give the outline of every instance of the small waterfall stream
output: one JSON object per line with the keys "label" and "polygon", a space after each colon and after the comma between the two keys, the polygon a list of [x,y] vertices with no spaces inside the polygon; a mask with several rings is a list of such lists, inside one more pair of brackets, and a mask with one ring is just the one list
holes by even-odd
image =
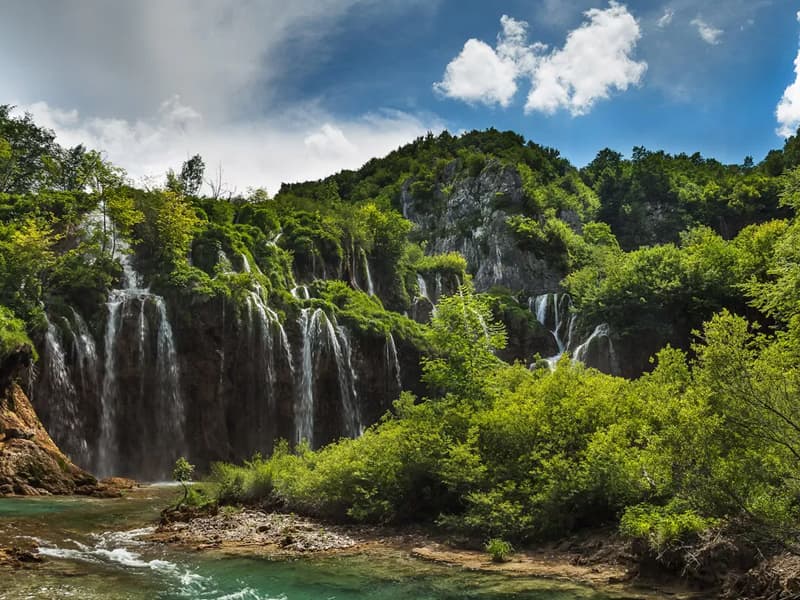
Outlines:
{"label": "small waterfall stream", "polygon": [[99,366],[99,360],[94,338],[91,333],[85,321],[80,314],[74,309],[72,309],[73,321],[75,325],[73,332],[73,339],[74,349],[77,360],[77,364],[80,374],[80,384],[85,394],[90,390],[96,390],[98,386]]}
{"label": "small waterfall stream", "polygon": [[375,296],[375,291],[370,269],[369,262],[367,255],[363,248],[362,248],[360,252],[362,257],[367,283],[367,291],[370,296]]}
{"label": "small waterfall stream", "polygon": [[402,391],[403,385],[402,386],[401,369],[396,344],[392,333],[390,332],[386,339],[386,363],[387,375],[393,376],[398,392]]}
{"label": "small waterfall stream", "polygon": [[301,358],[302,362],[295,412],[296,443],[305,440],[313,447],[315,443],[315,420],[317,409],[315,391],[315,385],[323,357],[327,353],[332,354],[335,363],[342,420],[346,435],[353,437],[359,435],[363,431],[357,403],[356,378],[352,363],[352,355],[350,343],[345,329],[337,324],[335,318],[327,316],[322,309],[303,308],[298,321],[302,342]]}
{"label": "small waterfall stream", "polygon": [[[47,327],[45,337],[44,358],[44,371],[46,379],[46,395],[47,403],[45,407],[47,421],[51,424],[49,432],[53,439],[64,443],[64,451],[77,460],[87,457],[88,449],[81,422],[81,412],[78,404],[77,391],[73,383],[73,378],[67,366],[68,362],[59,328],[46,317]],[[69,321],[63,318],[64,327],[72,336],[73,334]]]}
{"label": "small waterfall stream", "polygon": [[550,331],[556,343],[557,353],[544,359],[552,371],[565,352],[571,353],[572,359],[579,362],[587,363],[591,362],[590,350],[602,339],[607,345],[605,361],[606,370],[613,371],[617,369],[616,358],[610,336],[610,327],[605,323],[598,324],[589,336],[581,342],[576,337],[576,330],[578,317],[572,310],[572,300],[568,294],[550,293],[529,298],[529,307],[539,323]]}
{"label": "small waterfall stream", "polygon": [[[258,361],[257,373],[262,377],[258,384],[263,395],[263,404],[257,412],[259,421],[258,425],[259,435],[267,448],[274,440],[277,405],[277,393],[276,389],[278,362],[278,358],[293,372],[292,352],[286,332],[277,314],[266,304],[259,291],[251,291],[246,298],[247,312],[247,330],[250,341],[249,346],[253,354],[252,359]],[[267,439],[267,430],[272,437]]]}

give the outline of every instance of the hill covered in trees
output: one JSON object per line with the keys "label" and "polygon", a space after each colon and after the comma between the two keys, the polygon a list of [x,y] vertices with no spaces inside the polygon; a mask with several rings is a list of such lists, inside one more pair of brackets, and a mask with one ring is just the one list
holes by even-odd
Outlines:
{"label": "hill covered in trees", "polygon": [[284,185],[273,198],[261,189],[239,196],[203,195],[203,159],[194,156],[158,188],[138,189],[96,151],[58,146],[52,133],[2,107],[0,120],[0,363],[27,347],[40,358],[24,384],[50,434],[74,462],[97,473],[161,478],[180,454],[211,472],[220,502],[261,502],[334,519],[376,522],[427,521],[459,534],[526,543],[605,523],[640,541],[639,553],[670,568],[707,578],[707,556],[720,550],[710,540],[732,540],[737,565],[754,565],[761,553],[796,547],[800,491],[795,475],[800,455],[800,395],[798,361],[800,154],[797,136],[756,164],[724,165],[712,159],[635,148],[629,159],[607,148],[580,170],[551,150],[509,132],[428,135],[387,155],[320,181]]}

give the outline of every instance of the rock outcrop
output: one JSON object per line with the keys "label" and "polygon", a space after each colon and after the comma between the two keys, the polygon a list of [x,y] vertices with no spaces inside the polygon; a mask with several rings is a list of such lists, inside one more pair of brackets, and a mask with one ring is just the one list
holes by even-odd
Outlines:
{"label": "rock outcrop", "polygon": [[30,348],[22,347],[5,360],[0,367],[0,495],[41,495],[78,493],[92,494],[104,489],[93,476],[73,464],[57,447],[45,429],[24,392],[14,381],[17,375],[30,364],[32,358]]}
{"label": "rock outcrop", "polygon": [[459,161],[453,161],[444,170],[442,184],[434,191],[435,203],[426,202],[414,197],[411,191],[413,180],[408,180],[401,191],[400,203],[403,215],[416,225],[418,236],[428,241],[427,253],[460,252],[466,259],[476,290],[485,291],[495,286],[501,286],[513,291],[531,295],[557,291],[564,273],[543,259],[521,249],[507,223],[507,218],[512,214],[522,212],[525,196],[520,175],[513,166],[491,162],[475,177],[456,177]]}

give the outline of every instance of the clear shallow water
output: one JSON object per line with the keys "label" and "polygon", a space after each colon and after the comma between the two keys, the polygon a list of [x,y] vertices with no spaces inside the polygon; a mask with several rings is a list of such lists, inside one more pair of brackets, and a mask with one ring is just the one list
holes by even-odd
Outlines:
{"label": "clear shallow water", "polygon": [[446,600],[469,599],[496,600],[607,600],[605,596],[590,590],[536,579],[472,573],[415,560],[400,552],[378,556],[342,556],[288,560],[282,559],[227,557],[205,553],[193,553],[149,543],[140,538],[151,530],[141,524],[152,522],[177,491],[166,488],[145,488],[124,499],[0,499],[0,545],[35,545],[48,560],[39,568],[15,571],[0,584],[0,598],[162,599],[267,600]]}

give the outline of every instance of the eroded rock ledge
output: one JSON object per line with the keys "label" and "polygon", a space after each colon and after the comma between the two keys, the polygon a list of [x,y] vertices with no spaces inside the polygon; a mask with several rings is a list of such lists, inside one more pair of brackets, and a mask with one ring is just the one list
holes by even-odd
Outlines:
{"label": "eroded rock ledge", "polygon": [[15,495],[32,495],[77,494],[110,497],[119,496],[126,485],[116,481],[100,482],[91,474],[75,465],[58,448],[46,431],[27,397],[15,380],[31,364],[32,354],[30,347],[22,346],[0,363],[0,496]]}

